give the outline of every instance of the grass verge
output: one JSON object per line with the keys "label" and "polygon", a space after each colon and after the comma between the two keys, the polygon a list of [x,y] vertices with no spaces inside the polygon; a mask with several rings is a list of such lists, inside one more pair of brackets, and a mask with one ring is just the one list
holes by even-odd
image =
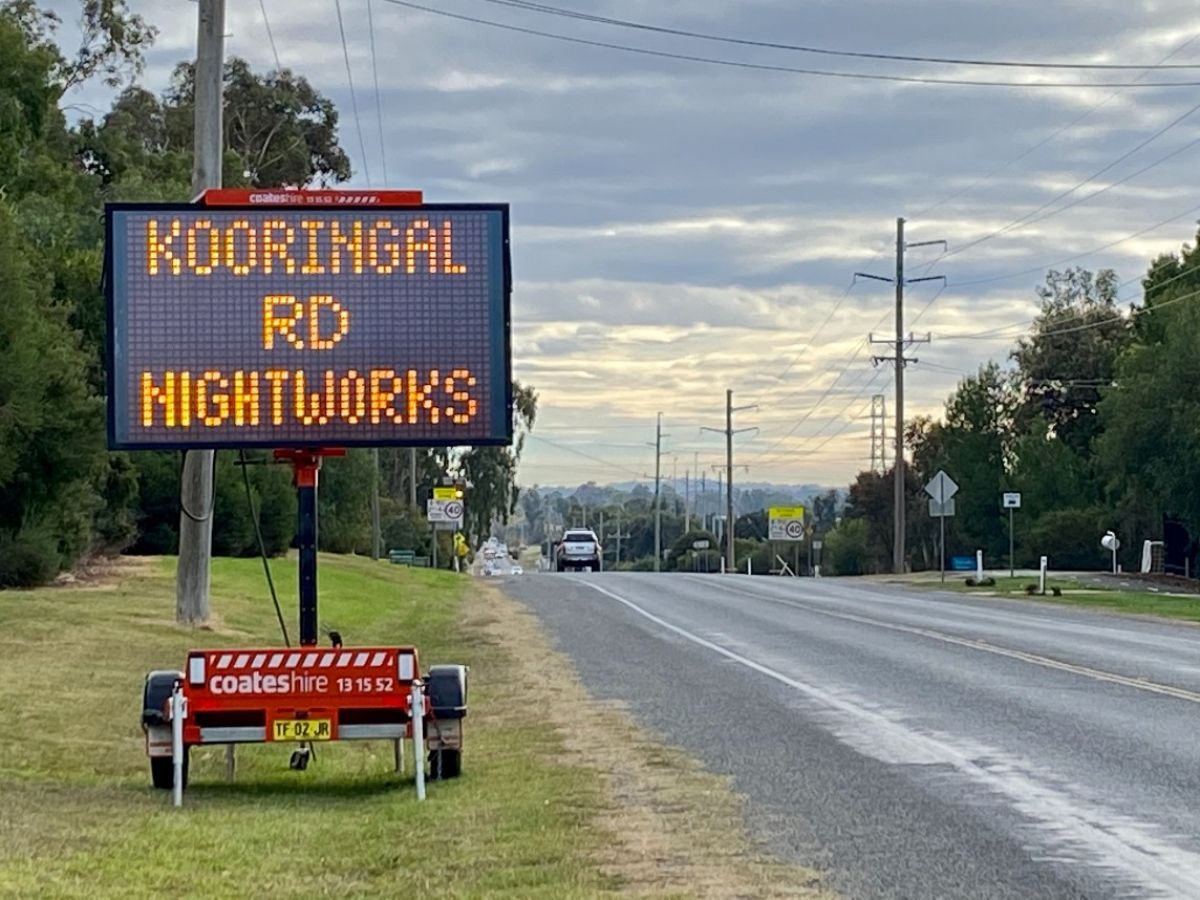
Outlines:
{"label": "grass verge", "polygon": [[[287,770],[289,748],[263,745],[239,747],[237,783],[225,784],[220,748],[193,750],[192,783],[183,812],[169,809],[167,794],[151,789],[137,720],[142,676],[148,668],[181,665],[188,647],[278,644],[278,626],[255,560],[217,560],[213,569],[214,625],[194,633],[173,623],[173,560],[136,561],[100,584],[0,594],[0,894],[16,896],[394,896],[415,891],[434,896],[588,897],[609,895],[760,896],[780,891],[788,896],[817,896],[811,873],[767,862],[743,841],[739,806],[727,786],[639,734],[620,713],[591,705],[565,661],[553,654],[528,616],[475,580],[339,557],[322,557],[323,622],[353,643],[414,643],[424,663],[465,662],[472,666],[472,696],[462,779],[430,785],[429,802],[416,804],[410,777],[392,773],[390,744],[358,741],[324,747],[306,773]],[[295,562],[279,560],[272,567],[282,598],[295,598]],[[285,601],[285,621],[293,628],[295,601]]]}
{"label": "grass verge", "polygon": [[[943,584],[935,578],[906,579],[898,583],[930,590],[941,590],[986,597],[1002,596],[1012,599],[1024,599],[1138,615],[1153,616],[1178,620],[1200,622],[1200,595],[1179,594],[1150,591],[1129,591],[1082,584],[1078,579],[1069,577],[1047,577],[1046,595],[1028,595],[1025,586],[1038,584],[1037,576],[1014,577],[994,576],[996,585],[984,587],[970,587],[965,584],[965,576],[956,573]],[[1061,596],[1054,596],[1052,592],[1055,587],[1061,591]]]}

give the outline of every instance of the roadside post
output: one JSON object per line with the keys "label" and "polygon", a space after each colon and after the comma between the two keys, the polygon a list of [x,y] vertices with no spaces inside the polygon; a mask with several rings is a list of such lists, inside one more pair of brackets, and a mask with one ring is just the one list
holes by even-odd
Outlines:
{"label": "roadside post", "polygon": [[955,515],[954,497],[960,488],[944,470],[940,470],[923,489],[932,498],[929,503],[929,515],[939,519],[939,561],[941,582],[945,583],[945,519]]}
{"label": "roadside post", "polygon": [[1039,580],[1040,594],[1044,595],[1046,591],[1046,582],[1048,562],[1048,557],[1044,555],[1040,557],[1039,572]]}
{"label": "roadside post", "polygon": [[977,582],[981,582],[984,577],[983,552],[982,550],[976,550],[976,578]]}
{"label": "roadside post", "polygon": [[1015,553],[1014,530],[1014,510],[1021,508],[1021,492],[1005,492],[1002,497],[1003,508],[1007,509],[1009,522],[1009,546],[1010,578],[1015,577]]}

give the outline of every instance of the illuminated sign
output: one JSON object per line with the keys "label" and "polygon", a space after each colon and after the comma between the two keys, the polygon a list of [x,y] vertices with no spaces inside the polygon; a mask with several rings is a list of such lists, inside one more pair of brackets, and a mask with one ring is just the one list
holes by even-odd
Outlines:
{"label": "illuminated sign", "polygon": [[504,444],[511,442],[510,281],[507,205],[427,205],[358,208],[281,205],[234,209],[172,204],[113,204],[107,210],[106,262],[109,324],[109,446],[116,449],[388,445],[429,446]]}

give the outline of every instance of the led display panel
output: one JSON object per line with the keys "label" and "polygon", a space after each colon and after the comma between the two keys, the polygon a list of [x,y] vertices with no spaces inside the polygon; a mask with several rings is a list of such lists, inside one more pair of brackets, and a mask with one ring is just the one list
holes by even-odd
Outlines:
{"label": "led display panel", "polygon": [[508,444],[512,439],[509,299],[511,288],[507,205],[424,205],[383,208],[207,207],[171,204],[112,204],[107,209],[106,265],[109,325],[108,440],[113,449],[171,449],[236,447],[445,446]]}

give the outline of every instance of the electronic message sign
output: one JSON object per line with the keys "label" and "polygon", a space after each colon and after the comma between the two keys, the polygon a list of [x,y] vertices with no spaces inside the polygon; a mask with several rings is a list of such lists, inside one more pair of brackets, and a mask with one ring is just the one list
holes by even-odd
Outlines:
{"label": "electronic message sign", "polygon": [[365,445],[444,446],[511,443],[512,433],[509,299],[511,287],[507,205],[421,205],[367,208],[272,206],[222,208],[173,204],[112,204],[107,209],[106,263],[109,323],[109,445],[115,449],[254,447],[327,447]]}

